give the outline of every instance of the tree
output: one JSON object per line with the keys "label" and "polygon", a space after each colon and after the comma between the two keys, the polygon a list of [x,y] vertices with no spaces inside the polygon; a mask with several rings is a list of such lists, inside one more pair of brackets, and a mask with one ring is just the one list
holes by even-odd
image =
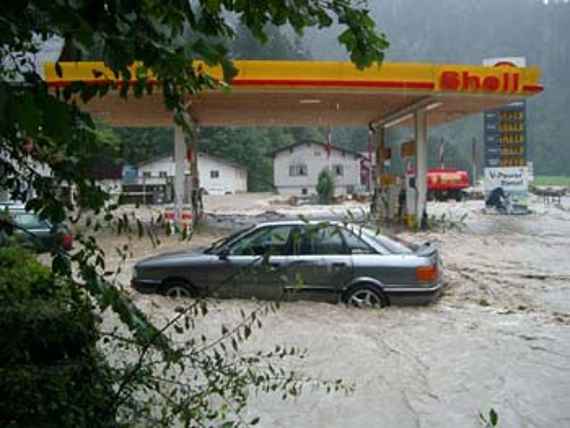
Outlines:
{"label": "tree", "polygon": [[[195,60],[223,67],[226,82],[230,82],[235,71],[223,40],[234,38],[235,32],[225,17],[232,14],[261,41],[267,41],[266,25],[290,25],[299,35],[305,27],[330,27],[335,17],[344,30],[338,38],[359,68],[382,61],[387,44],[385,37],[377,33],[366,9],[347,0],[308,0],[292,2],[224,0],[68,1],[27,0],[5,4],[0,22],[0,122],[0,183],[14,198],[26,200],[28,208],[54,223],[84,219],[85,230],[75,237],[79,247],[71,254],[58,249],[52,256],[51,275],[67,279],[67,287],[78,287],[79,293],[87,293],[97,312],[112,309],[130,333],[126,336],[111,331],[103,348],[124,349],[125,358],[116,360],[112,371],[113,395],[111,412],[123,424],[145,423],[168,426],[178,421],[185,425],[221,424],[228,426],[256,423],[257,419],[246,421],[241,416],[251,389],[259,391],[282,391],[285,397],[297,395],[310,380],[293,372],[274,367],[273,359],[295,354],[295,349],[279,347],[272,351],[253,355],[239,355],[239,344],[251,336],[253,326],[261,326],[260,315],[276,306],[261,305],[231,328],[224,327],[217,338],[194,339],[180,344],[171,341],[166,333],[174,334],[192,329],[197,318],[207,315],[207,304],[200,300],[182,309],[178,315],[159,328],[151,323],[121,290],[106,267],[105,254],[97,244],[96,232],[106,225],[124,233],[133,230],[147,234],[155,245],[157,241],[153,226],[128,215],[114,216],[114,206],[104,206],[109,196],[87,175],[90,164],[105,145],[92,118],[78,107],[77,98],[87,101],[116,89],[124,97],[140,97],[155,89],[147,83],[150,72],[159,82],[166,107],[173,111],[177,123],[190,133],[192,129],[184,108],[188,95],[223,85],[204,72]],[[33,56],[43,43],[54,37],[65,40],[61,60],[86,58],[94,46],[118,80],[90,86],[77,81],[52,93],[36,69]],[[76,196],[69,201],[56,192],[62,185],[74,187]],[[37,170],[37,165],[47,165],[53,172],[46,178]],[[322,383],[318,384],[330,389],[344,388],[342,382]],[[128,246],[116,249],[123,261],[128,257]],[[8,232],[15,226],[3,220],[1,226]],[[190,372],[191,377],[180,381],[180,374]],[[102,422],[95,417],[90,422],[95,426]],[[131,67],[136,61],[138,66],[134,75]],[[42,396],[48,402],[56,397]]]}
{"label": "tree", "polygon": [[319,173],[317,185],[316,189],[319,196],[319,202],[322,204],[331,204],[334,197],[335,189],[335,184],[334,177],[332,173],[329,168],[325,168]]}

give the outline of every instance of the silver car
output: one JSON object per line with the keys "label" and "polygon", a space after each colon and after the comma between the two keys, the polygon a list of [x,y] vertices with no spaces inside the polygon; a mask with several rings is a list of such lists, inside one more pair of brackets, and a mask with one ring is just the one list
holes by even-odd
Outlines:
{"label": "silver car", "polygon": [[132,286],[140,292],[161,293],[171,297],[211,296],[223,298],[254,298],[268,300],[284,300],[307,299],[334,302],[344,302],[357,306],[382,306],[406,303],[419,304],[431,302],[438,296],[442,286],[441,265],[437,249],[430,243],[414,246],[377,233],[369,228],[332,222],[282,221],[258,224],[216,242],[204,249],[163,254],[142,260],[135,265]]}

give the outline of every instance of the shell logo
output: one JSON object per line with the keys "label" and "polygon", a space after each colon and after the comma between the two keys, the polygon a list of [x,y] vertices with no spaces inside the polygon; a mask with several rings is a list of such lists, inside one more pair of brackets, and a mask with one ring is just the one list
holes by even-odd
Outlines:
{"label": "shell logo", "polygon": [[517,92],[521,90],[520,79],[520,72],[513,71],[505,72],[500,77],[496,75],[481,76],[470,71],[443,71],[440,75],[440,86],[441,90],[448,91],[466,92],[471,91],[500,92]]}
{"label": "shell logo", "polygon": [[[450,91],[474,91],[497,92],[517,92],[521,89],[520,80],[520,71],[505,71],[501,76],[493,75],[485,76],[481,76],[471,71],[443,71],[440,76],[440,89]],[[513,62],[507,61],[499,61],[492,67],[497,68],[512,68],[517,69],[517,67]]]}

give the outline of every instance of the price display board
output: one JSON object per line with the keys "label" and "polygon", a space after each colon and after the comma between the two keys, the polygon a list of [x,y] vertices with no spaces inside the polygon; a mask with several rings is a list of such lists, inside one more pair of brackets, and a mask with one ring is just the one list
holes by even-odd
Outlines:
{"label": "price display board", "polygon": [[502,201],[497,205],[501,212],[511,214],[528,213],[528,179],[527,156],[526,107],[525,101],[520,101],[498,109],[485,112],[484,117],[485,165],[485,178],[484,185],[488,206],[494,198],[490,198],[492,192],[502,195]]}
{"label": "price display board", "polygon": [[485,112],[484,117],[485,161],[485,167],[524,167],[527,163],[526,117],[526,105],[524,101],[520,101],[499,109]]}

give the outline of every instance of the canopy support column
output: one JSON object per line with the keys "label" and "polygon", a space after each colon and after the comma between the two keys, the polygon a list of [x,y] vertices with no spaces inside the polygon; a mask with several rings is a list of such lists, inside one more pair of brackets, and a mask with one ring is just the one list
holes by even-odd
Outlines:
{"label": "canopy support column", "polygon": [[382,177],[384,174],[384,161],[386,130],[385,126],[379,126],[375,131],[374,135],[375,139],[375,156],[376,160],[375,169],[375,174],[373,199],[373,205],[375,208],[376,219],[380,221],[384,219],[386,211],[385,203],[383,198]]}
{"label": "canopy support column", "polygon": [[185,196],[185,183],[186,161],[186,147],[185,136],[183,128],[177,125],[176,124],[174,135],[175,135],[174,148],[175,167],[174,190],[175,199],[174,208],[176,221],[181,222],[182,218],[182,214]]}
{"label": "canopy support column", "polygon": [[427,193],[428,141],[428,132],[427,111],[424,109],[420,109],[414,113],[416,152],[416,188],[417,192],[416,209],[416,220],[418,225],[423,226],[424,211],[426,213]]}

